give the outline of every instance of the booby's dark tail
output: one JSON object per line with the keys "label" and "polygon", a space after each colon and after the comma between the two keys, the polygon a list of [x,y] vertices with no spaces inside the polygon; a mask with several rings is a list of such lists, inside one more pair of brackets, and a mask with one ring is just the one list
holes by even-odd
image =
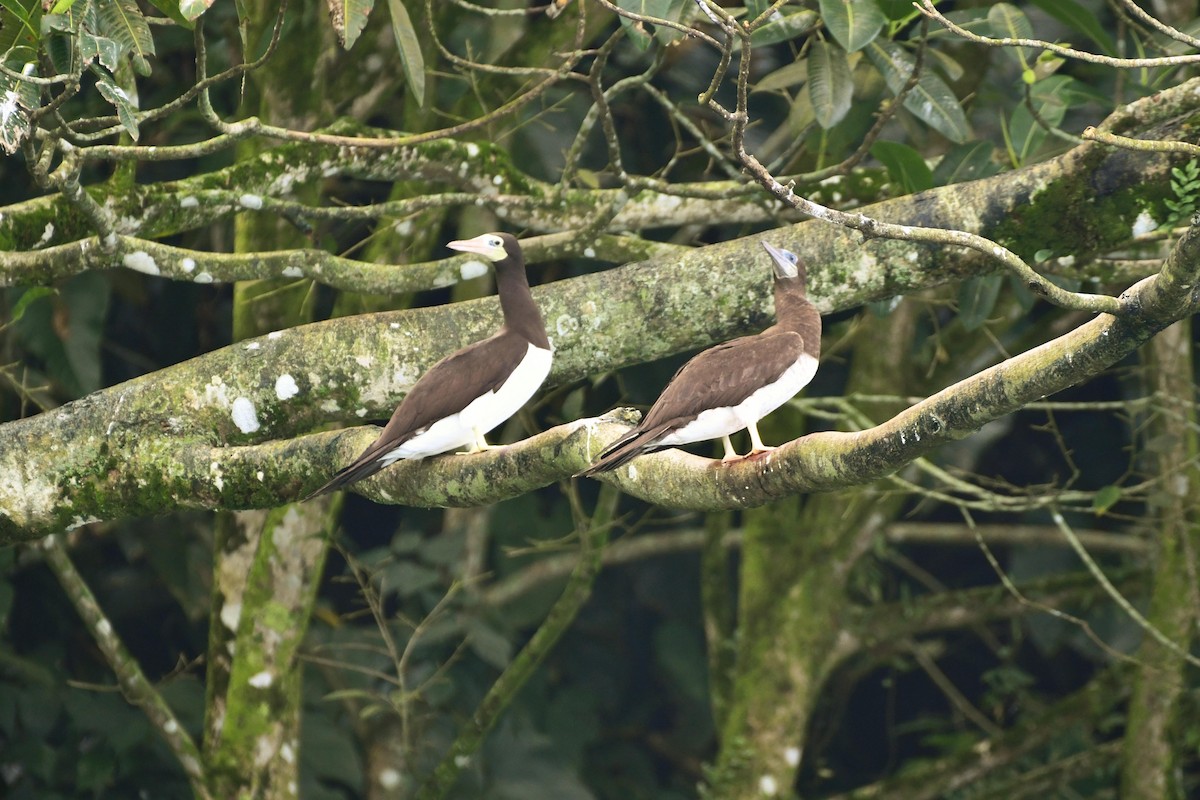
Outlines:
{"label": "booby's dark tail", "polygon": [[634,429],[628,432],[608,446],[591,466],[577,473],[575,477],[587,477],[619,468],[641,455],[663,449],[655,443],[668,431],[666,427],[658,427],[648,430]]}
{"label": "booby's dark tail", "polygon": [[362,458],[339,471],[328,481],[319,488],[302,499],[306,501],[323,494],[341,489],[348,485],[369,477],[380,471],[385,466],[376,453],[370,453],[367,457]]}

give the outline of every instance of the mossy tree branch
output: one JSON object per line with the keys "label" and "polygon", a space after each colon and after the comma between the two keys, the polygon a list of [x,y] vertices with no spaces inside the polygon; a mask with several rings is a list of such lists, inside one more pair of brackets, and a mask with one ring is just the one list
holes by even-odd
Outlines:
{"label": "mossy tree branch", "polygon": [[[349,458],[373,436],[367,429],[231,448],[295,434],[341,408],[381,417],[433,359],[495,327],[494,299],[446,307],[311,325],[245,342],[102,392],[49,413],[0,426],[0,456],[6,481],[0,488],[0,536],[7,540],[27,539],[87,521],[163,512],[182,505],[221,508],[268,507],[319,482],[333,464]],[[1200,237],[1194,227],[1178,243],[1160,272],[1121,295],[1122,316],[1102,315],[1057,339],[966,379],[867,431],[814,434],[784,446],[770,456],[716,468],[705,459],[674,452],[649,456],[610,477],[629,493],[668,506],[702,509],[751,507],[788,494],[857,485],[890,473],[941,444],[968,435],[987,422],[1098,374],[1174,321],[1196,312]],[[761,325],[765,315],[762,275],[741,263],[758,244],[755,237],[693,251],[672,263],[650,262],[542,288],[539,298],[553,331],[558,354],[552,382],[562,382],[629,363],[655,358]],[[495,453],[399,465],[360,490],[379,499],[415,505],[469,505],[496,501],[572,475],[620,431],[617,425],[580,421]],[[813,291],[824,309],[844,308],[945,277],[907,267],[868,274],[866,287],[819,276]],[[771,235],[776,243],[805,251],[804,225]],[[458,331],[459,339],[448,341],[443,331]]]}

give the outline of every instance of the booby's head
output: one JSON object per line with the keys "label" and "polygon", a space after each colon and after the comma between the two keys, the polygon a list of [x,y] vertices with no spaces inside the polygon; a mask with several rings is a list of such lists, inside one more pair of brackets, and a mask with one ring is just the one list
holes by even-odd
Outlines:
{"label": "booby's head", "polygon": [[761,242],[764,248],[772,258],[776,283],[791,284],[798,284],[801,289],[805,288],[806,282],[806,265],[797,255],[787,250],[777,248],[766,242]]}
{"label": "booby's head", "polygon": [[501,232],[492,232],[479,235],[471,239],[450,241],[447,245],[450,249],[475,254],[481,256],[493,264],[512,258],[521,258],[521,252],[517,239],[510,234]]}

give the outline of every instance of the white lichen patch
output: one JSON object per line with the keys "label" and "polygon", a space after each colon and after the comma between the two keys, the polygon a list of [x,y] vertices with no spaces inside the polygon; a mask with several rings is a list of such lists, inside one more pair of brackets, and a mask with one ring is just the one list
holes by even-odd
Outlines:
{"label": "white lichen patch", "polygon": [[468,156],[472,158],[477,157],[479,154],[480,150],[477,144],[469,142],[465,146],[465,150]]}
{"label": "white lichen patch", "polygon": [[196,261],[190,257],[186,257],[179,263],[184,273],[192,273],[196,267]]}
{"label": "white lichen patch", "polygon": [[272,331],[267,334],[267,339],[272,340],[278,339],[283,335],[283,331]]}
{"label": "white lichen patch", "polygon": [[232,402],[231,415],[234,423],[242,433],[252,433],[261,427],[257,417],[255,406],[250,399],[244,396],[240,396]]}
{"label": "white lichen patch", "polygon": [[878,259],[873,255],[864,251],[860,251],[857,265],[850,277],[860,286],[870,284],[878,274],[882,274]]}
{"label": "white lichen patch", "polygon": [[368,369],[373,365],[374,361],[373,357],[369,355],[359,355],[355,357],[355,362],[361,367]]}
{"label": "white lichen patch", "polygon": [[628,476],[630,480],[636,481],[638,478],[638,472],[635,464],[630,464],[628,468]]}
{"label": "white lichen patch", "polygon": [[66,531],[69,532],[89,524],[100,521],[99,517],[91,516],[84,517],[78,515],[73,518],[71,523],[66,527]]}
{"label": "white lichen patch", "polygon": [[227,602],[221,609],[219,616],[223,625],[230,631],[236,631],[239,625],[242,606],[240,602]]}
{"label": "white lichen patch", "polygon": [[1136,219],[1132,227],[1132,233],[1134,237],[1141,237],[1153,232],[1158,228],[1158,223],[1151,214],[1147,210],[1143,210]]}
{"label": "white lichen patch", "polygon": [[340,410],[340,406],[336,400],[329,399],[320,403],[319,407],[323,412],[333,413]]}
{"label": "white lichen patch", "polygon": [[219,462],[215,461],[210,463],[210,473],[213,479],[213,483],[218,492],[223,490],[224,483],[223,478],[223,474]]}
{"label": "white lichen patch", "polygon": [[160,270],[153,257],[144,251],[139,250],[134,252],[125,254],[122,260],[125,267],[148,275],[156,276],[161,274]]}
{"label": "white lichen patch", "polygon": [[762,794],[768,796],[775,796],[778,792],[778,784],[775,778],[769,775],[763,775],[759,780],[759,789]]}
{"label": "white lichen patch", "polygon": [[495,175],[497,176],[493,176],[492,181],[493,185],[500,186],[504,182],[504,178],[500,175]]}
{"label": "white lichen patch", "polygon": [[282,271],[282,276],[290,278],[298,278],[303,277],[304,274],[302,269],[297,266],[287,266]]}
{"label": "white lichen patch", "polygon": [[583,254],[586,258],[595,258],[596,254],[595,249],[589,246],[584,249]]}
{"label": "white lichen patch", "polygon": [[45,227],[42,235],[37,245],[48,243],[52,238],[56,229],[52,222],[48,222]]}
{"label": "white lichen patch", "polygon": [[297,749],[290,743],[285,742],[280,749],[280,756],[287,764],[294,764],[296,759],[295,754]]}
{"label": "white lichen patch", "polygon": [[402,777],[400,772],[394,768],[390,767],[386,767],[379,772],[377,778],[380,787],[388,791],[395,791],[400,785]]}
{"label": "white lichen patch", "polygon": [[186,208],[193,208],[199,206],[199,200],[194,196],[189,195],[180,199],[179,207]]}
{"label": "white lichen patch", "polygon": [[284,373],[277,378],[275,385],[275,390],[277,398],[281,400],[287,400],[299,393],[299,389],[295,380],[290,374]]}
{"label": "white lichen patch", "polygon": [[239,205],[252,210],[258,210],[262,208],[263,204],[263,198],[258,195],[247,193],[242,195],[238,199]]}
{"label": "white lichen patch", "polygon": [[396,322],[393,322],[389,324],[389,328],[393,330],[397,330],[400,328],[400,324]]}
{"label": "white lichen patch", "polygon": [[784,754],[785,762],[791,767],[797,767],[800,762],[801,752],[799,748],[793,746],[785,749]]}
{"label": "white lichen patch", "polygon": [[568,314],[562,314],[555,320],[555,328],[559,336],[564,336],[578,330],[580,326],[578,319]]}
{"label": "white lichen patch", "polygon": [[465,768],[470,762],[470,755],[460,754],[455,756],[454,761],[456,766],[460,769]]}
{"label": "white lichen patch", "polygon": [[202,271],[195,276],[194,282],[200,284],[210,284],[214,282],[214,279],[212,275],[206,271]]}
{"label": "white lichen patch", "polygon": [[102,619],[96,624],[96,629],[98,633],[105,637],[108,637],[112,635],[113,631],[111,624],[107,619]]}
{"label": "white lichen patch", "polygon": [[246,344],[244,347],[245,350],[252,351],[258,350],[261,348],[261,344],[257,341],[253,341]]}
{"label": "white lichen patch", "polygon": [[486,264],[482,261],[474,259],[470,259],[462,264],[459,271],[462,280],[470,280],[481,276],[487,273],[488,269]]}
{"label": "white lichen patch", "polygon": [[250,677],[247,682],[251,686],[255,688],[262,689],[270,687],[273,682],[273,676],[269,671],[263,670]]}
{"label": "white lichen patch", "polygon": [[203,404],[209,406],[216,405],[220,407],[229,407],[228,391],[220,376],[212,376],[209,383],[204,386],[204,397]]}
{"label": "white lichen patch", "polygon": [[360,407],[353,413],[360,418],[364,418],[368,413],[368,409],[364,407]]}
{"label": "white lichen patch", "polygon": [[258,470],[255,475],[256,478],[260,483],[265,481],[265,474],[263,470]]}
{"label": "white lichen patch", "polygon": [[413,223],[411,219],[406,219],[400,221],[395,224],[394,229],[396,233],[402,236],[409,236],[413,230]]}

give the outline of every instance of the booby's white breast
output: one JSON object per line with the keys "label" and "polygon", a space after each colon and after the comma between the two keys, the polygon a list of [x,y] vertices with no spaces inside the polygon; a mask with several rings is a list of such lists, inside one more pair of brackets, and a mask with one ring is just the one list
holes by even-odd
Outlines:
{"label": "booby's white breast", "polygon": [[809,354],[803,355],[775,381],[757,389],[736,406],[708,409],[700,413],[695,419],[661,438],[658,443],[667,446],[672,446],[716,439],[749,427],[792,398],[811,381],[818,367],[818,361]]}
{"label": "booby's white breast", "polygon": [[469,445],[475,441],[476,431],[481,435],[490,431],[513,415],[534,395],[549,373],[552,359],[552,351],[529,344],[525,355],[517,367],[496,391],[489,390],[471,402],[459,412],[450,415],[430,425],[423,431],[381,456],[379,460],[386,466],[400,459],[416,459],[435,455]]}

